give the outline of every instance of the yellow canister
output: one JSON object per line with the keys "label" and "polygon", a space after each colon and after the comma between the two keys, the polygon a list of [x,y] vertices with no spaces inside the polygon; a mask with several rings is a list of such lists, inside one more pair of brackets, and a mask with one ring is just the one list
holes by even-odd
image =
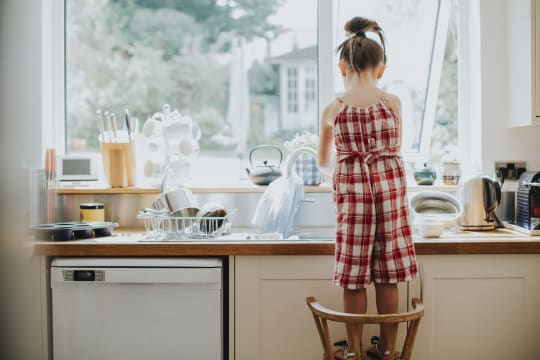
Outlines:
{"label": "yellow canister", "polygon": [[105,222],[105,211],[103,203],[80,203],[80,220],[87,222]]}

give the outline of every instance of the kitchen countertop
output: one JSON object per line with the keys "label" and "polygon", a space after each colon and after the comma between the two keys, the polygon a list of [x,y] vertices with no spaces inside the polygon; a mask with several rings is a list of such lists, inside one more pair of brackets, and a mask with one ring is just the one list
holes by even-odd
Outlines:
{"label": "kitchen countertop", "polygon": [[[34,256],[41,256],[217,256],[240,255],[334,255],[334,240],[245,240],[245,236],[233,234],[223,239],[217,239],[169,241],[144,241],[144,232],[140,230],[116,229],[114,236],[90,239],[60,242],[48,241],[36,241],[32,243]],[[446,233],[440,238],[431,239],[415,237],[415,247],[418,255],[461,254],[540,254],[540,236],[529,236],[510,230],[504,229],[499,231],[487,232],[462,232]]]}

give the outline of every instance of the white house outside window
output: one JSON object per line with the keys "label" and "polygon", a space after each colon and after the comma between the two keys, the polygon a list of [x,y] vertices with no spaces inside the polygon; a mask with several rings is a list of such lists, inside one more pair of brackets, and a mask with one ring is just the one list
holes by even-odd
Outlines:
{"label": "white house outside window", "polygon": [[310,67],[305,68],[304,92],[305,96],[304,97],[304,110],[307,112],[315,108],[316,104],[316,76],[315,69]]}
{"label": "white house outside window", "polygon": [[292,67],[287,69],[287,111],[290,113],[298,113],[298,69]]}
{"label": "white house outside window", "polygon": [[[376,19],[386,32],[389,63],[381,85],[387,91],[397,93],[402,99],[405,125],[404,148],[406,159],[440,159],[445,149],[457,145],[457,75],[456,0],[320,0],[317,4],[314,0],[198,1],[95,0],[89,1],[65,0],[65,11],[60,1],[53,1],[55,12],[65,16],[65,28],[54,28],[65,36],[65,71],[58,71],[52,88],[65,82],[65,92],[54,90],[56,109],[66,109],[65,114],[56,112],[50,117],[66,120],[56,126],[66,135],[56,139],[58,147],[65,147],[67,152],[98,152],[95,113],[98,108],[121,115],[126,106],[139,122],[139,130],[147,118],[167,103],[198,123],[202,131],[200,158],[210,159],[220,157],[245,158],[247,153],[239,151],[267,142],[283,147],[283,142],[305,129],[317,133],[320,108],[343,91],[336,64],[335,48],[343,39],[343,25],[352,16],[358,15]],[[244,106],[249,117],[241,120],[231,115],[230,106]],[[54,65],[62,67],[64,55],[59,51],[52,54]],[[54,33],[55,48],[63,48],[62,36]],[[237,138],[239,126],[248,131],[242,138]],[[230,74],[240,66],[241,80]],[[247,78],[247,91],[238,91],[243,82]],[[330,33],[333,41],[323,41]]]}

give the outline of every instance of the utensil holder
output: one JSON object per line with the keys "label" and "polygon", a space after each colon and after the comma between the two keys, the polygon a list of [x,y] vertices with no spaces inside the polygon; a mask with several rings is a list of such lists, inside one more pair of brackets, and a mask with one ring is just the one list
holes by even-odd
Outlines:
{"label": "utensil holder", "polygon": [[104,169],[105,177],[112,188],[134,186],[135,182],[135,168],[134,141],[129,142],[107,143],[100,142],[100,145]]}

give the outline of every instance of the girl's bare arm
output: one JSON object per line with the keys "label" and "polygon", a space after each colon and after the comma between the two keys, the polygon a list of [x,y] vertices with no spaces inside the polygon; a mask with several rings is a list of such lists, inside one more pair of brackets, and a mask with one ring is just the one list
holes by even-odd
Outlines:
{"label": "girl's bare arm", "polygon": [[323,112],[320,124],[320,138],[318,156],[318,165],[321,172],[326,176],[332,176],[334,171],[334,166],[332,162],[333,127],[334,120],[339,112],[340,102],[335,101],[327,106]]}

